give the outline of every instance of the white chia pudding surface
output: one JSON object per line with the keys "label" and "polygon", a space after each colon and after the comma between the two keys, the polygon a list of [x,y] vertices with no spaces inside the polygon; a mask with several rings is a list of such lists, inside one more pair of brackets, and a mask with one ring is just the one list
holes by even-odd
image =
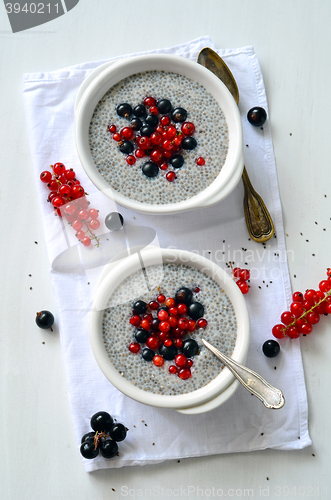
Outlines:
{"label": "white chia pudding surface", "polygon": [[[105,348],[111,361],[120,374],[134,385],[143,390],[162,395],[175,395],[188,393],[196,390],[206,385],[218,375],[223,368],[222,364],[201,342],[202,337],[230,357],[233,352],[237,334],[237,323],[234,308],[227,295],[217,282],[206,274],[190,266],[174,263],[166,263],[162,265],[149,266],[146,270],[139,270],[124,280],[114,292],[104,313],[102,328]],[[184,337],[195,339],[199,345],[200,349],[199,353],[193,357],[192,375],[190,379],[183,380],[175,374],[169,374],[168,367],[175,364],[173,360],[164,362],[162,367],[155,366],[152,361],[148,362],[143,359],[140,352],[136,354],[130,352],[128,348],[131,342],[135,342],[134,333],[137,328],[130,324],[129,320],[132,315],[132,307],[134,302],[140,299],[147,303],[153,300],[160,294],[174,298],[177,290],[182,287],[193,289],[198,286],[201,291],[193,294],[193,301],[197,301],[204,305],[204,317],[208,322],[207,327],[189,332]],[[146,311],[155,317],[158,311]]]}
{"label": "white chia pudding surface", "polygon": [[[209,186],[219,174],[226,159],[228,148],[228,128],[224,114],[215,99],[202,85],[180,74],[161,71],[147,71],[127,77],[112,87],[101,99],[95,109],[89,126],[89,141],[92,158],[99,172],[114,190],[128,198],[146,204],[163,204],[176,203],[193,197]],[[150,178],[143,174],[141,168],[144,163],[149,160],[149,155],[137,160],[133,166],[129,166],[125,159],[125,155],[120,152],[118,143],[114,141],[108,129],[109,125],[115,124],[118,130],[129,125],[129,120],[117,115],[116,108],[119,103],[128,102],[132,107],[143,102],[148,95],[157,99],[169,99],[174,107],[183,107],[188,113],[187,120],[195,125],[194,137],[197,142],[197,147],[190,151],[181,150],[180,154],[184,157],[184,166],[175,170],[171,165],[166,172],[160,170],[156,177]],[[164,174],[174,169],[178,178],[173,182],[167,181]],[[195,160],[202,156],[207,163],[203,166],[198,166]],[[175,126],[180,130],[180,123]]]}

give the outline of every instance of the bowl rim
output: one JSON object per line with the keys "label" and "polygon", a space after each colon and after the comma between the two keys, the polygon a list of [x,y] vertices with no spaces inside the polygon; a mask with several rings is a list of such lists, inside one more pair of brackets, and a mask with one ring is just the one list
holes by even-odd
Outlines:
{"label": "bowl rim", "polygon": [[[212,205],[222,200],[234,189],[241,177],[244,164],[242,123],[238,107],[229,91],[222,81],[210,71],[197,63],[183,57],[166,54],[149,54],[121,59],[110,64],[101,72],[96,75],[83,93],[75,114],[75,131],[77,151],[82,165],[86,173],[96,187],[108,197],[120,205],[130,209],[151,214],[163,214],[174,213]],[[98,171],[92,159],[88,142],[88,129],[95,107],[102,96],[116,83],[126,77],[143,71],[154,70],[171,71],[182,74],[196,80],[209,91],[220,105],[226,117],[228,125],[230,119],[231,131],[229,138],[229,148],[225,163],[217,177],[211,184],[194,196],[182,201],[163,205],[142,203],[124,196],[111,187]]]}
{"label": "bowl rim", "polygon": [[152,248],[140,251],[140,255],[136,253],[119,261],[103,279],[97,289],[90,317],[90,340],[93,353],[98,364],[107,379],[121,392],[132,399],[151,406],[173,409],[184,409],[203,404],[219,395],[233,383],[234,377],[230,370],[225,366],[218,376],[205,386],[190,393],[172,396],[150,393],[139,388],[121,376],[112,363],[105,349],[102,332],[103,311],[106,307],[111,294],[126,277],[142,267],[142,262],[145,267],[162,262],[177,262],[194,267],[203,271],[217,281],[224,289],[232,303],[235,310],[237,321],[237,338],[232,357],[240,363],[245,363],[249,345],[250,335],[250,324],[248,310],[244,297],[233,280],[223,269],[204,257],[184,250]]}

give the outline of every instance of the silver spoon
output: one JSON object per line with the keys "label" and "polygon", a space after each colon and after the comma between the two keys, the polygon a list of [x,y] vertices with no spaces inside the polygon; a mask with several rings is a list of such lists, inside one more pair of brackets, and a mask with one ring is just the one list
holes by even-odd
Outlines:
{"label": "silver spoon", "polygon": [[279,409],[283,407],[285,403],[285,399],[282,391],[272,386],[258,374],[246,367],[240,364],[227,356],[203,339],[202,340],[203,344],[226,365],[242,385],[252,394],[262,401],[265,406],[270,409]]}
{"label": "silver spoon", "polygon": [[[242,177],[245,191],[244,202],[244,209],[246,222],[249,234],[254,241],[263,243],[269,240],[274,235],[274,225],[271,217],[260,195],[254,189],[249,178],[246,168],[244,166]],[[239,91],[235,80],[229,68],[220,56],[210,48],[206,47],[200,51],[197,61],[199,64],[205,67],[217,76],[226,86],[238,105],[239,101]]]}

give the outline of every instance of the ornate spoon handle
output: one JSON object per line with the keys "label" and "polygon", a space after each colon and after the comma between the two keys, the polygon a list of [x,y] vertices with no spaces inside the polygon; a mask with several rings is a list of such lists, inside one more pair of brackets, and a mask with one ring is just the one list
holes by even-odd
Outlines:
{"label": "ornate spoon handle", "polygon": [[238,363],[227,356],[203,339],[202,341],[206,347],[222,361],[239,381],[248,391],[256,396],[267,408],[274,409],[279,409],[283,407],[285,403],[285,399],[282,391],[272,386],[258,374],[246,367]]}
{"label": "ornate spoon handle", "polygon": [[245,167],[244,166],[242,177],[245,191],[244,200],[243,202],[246,222],[248,230],[252,239],[258,242],[264,242],[269,240],[274,235],[274,227],[272,219],[260,195],[254,190]]}

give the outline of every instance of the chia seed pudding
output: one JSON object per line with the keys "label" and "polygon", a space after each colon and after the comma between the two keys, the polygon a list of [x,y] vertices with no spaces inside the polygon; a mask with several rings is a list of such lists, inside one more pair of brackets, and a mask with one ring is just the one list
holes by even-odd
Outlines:
{"label": "chia seed pudding", "polygon": [[[129,76],[112,87],[101,99],[95,109],[89,126],[89,141],[92,158],[99,172],[114,190],[126,197],[141,203],[161,205],[178,202],[189,199],[208,187],[218,176],[226,159],[229,141],[227,124],[224,114],[215,99],[203,86],[189,78],[176,73],[160,71],[147,71]],[[156,177],[151,178],[144,175],[141,168],[148,158],[137,158],[135,164],[130,166],[126,163],[125,156],[119,150],[118,143],[112,139],[108,127],[113,123],[118,130],[129,125],[129,121],[117,115],[116,108],[119,103],[126,102],[134,106],[143,102],[145,96],[152,96],[157,99],[169,99],[173,107],[181,106],[188,112],[187,120],[194,123],[195,127],[194,137],[198,143],[194,150],[180,152],[184,158],[184,165],[180,168],[174,169],[170,166],[169,171],[175,170],[177,179],[169,183],[161,169]],[[198,157],[204,157],[205,166],[198,166],[196,162]],[[175,125],[179,131],[181,123]]]}
{"label": "chia seed pudding", "polygon": [[[196,390],[206,385],[218,375],[223,368],[222,364],[201,342],[202,337],[230,357],[233,353],[237,334],[237,322],[233,305],[225,292],[217,282],[205,273],[197,269],[186,265],[173,263],[151,266],[144,270],[137,271],[123,281],[114,292],[109,300],[108,307],[104,312],[102,327],[105,348],[112,363],[122,376],[140,389],[160,395],[172,395],[185,394]],[[132,314],[133,303],[137,300],[142,300],[148,303],[154,300],[160,294],[170,297],[174,297],[177,290],[183,286],[193,290],[199,288],[198,293],[193,293],[193,301],[199,301],[204,307],[204,317],[209,322],[205,328],[186,333],[185,337],[195,339],[200,348],[199,353],[193,357],[192,377],[184,381],[176,375],[169,373],[169,366],[174,364],[173,360],[164,362],[163,366],[159,367],[143,359],[141,353],[134,354],[129,351],[128,347],[133,340],[136,329],[129,321]]]}

